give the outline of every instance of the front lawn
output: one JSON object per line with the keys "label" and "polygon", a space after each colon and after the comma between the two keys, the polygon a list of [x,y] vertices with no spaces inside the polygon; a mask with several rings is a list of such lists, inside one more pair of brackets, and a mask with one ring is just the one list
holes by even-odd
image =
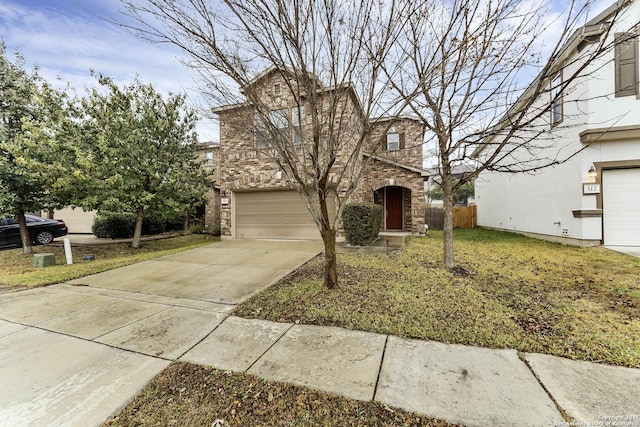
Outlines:
{"label": "front lawn", "polygon": [[640,259],[616,253],[603,248],[580,248],[540,241],[509,233],[477,229],[455,231],[456,261],[461,268],[456,275],[442,267],[442,234],[434,231],[430,238],[412,238],[404,250],[390,254],[345,254],[339,256],[339,289],[330,291],[322,287],[322,258],[318,257],[275,285],[242,304],[235,315],[285,322],[329,325],[415,338],[495,348],[512,348],[525,352],[536,352],[571,358],[640,368]]}
{"label": "front lawn", "polygon": [[[33,246],[34,253],[54,253],[56,257],[56,265],[44,268],[34,268],[32,264],[33,256],[23,254],[21,249],[17,249],[0,251],[0,288],[25,287],[36,287],[59,283],[97,273],[202,246],[217,242],[220,238],[202,234],[184,236],[143,242],[141,249],[132,249],[129,243],[114,243],[90,245],[80,245],[72,248],[73,264],[67,265],[64,249],[61,245]],[[92,254],[96,257],[94,261],[83,261],[83,255]]]}

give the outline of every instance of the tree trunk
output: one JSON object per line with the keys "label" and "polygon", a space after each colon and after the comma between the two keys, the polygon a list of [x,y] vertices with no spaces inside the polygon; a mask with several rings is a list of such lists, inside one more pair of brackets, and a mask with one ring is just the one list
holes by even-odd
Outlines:
{"label": "tree trunk", "polygon": [[453,200],[452,179],[451,174],[447,172],[448,168],[443,168],[442,185],[444,196],[443,204],[444,212],[443,235],[443,249],[444,263],[447,268],[451,269],[455,267],[453,239]]}
{"label": "tree trunk", "polygon": [[33,250],[31,242],[31,238],[29,234],[26,222],[25,211],[19,210],[16,215],[18,221],[22,244],[23,250],[23,254],[29,254],[33,253]]}
{"label": "tree trunk", "polygon": [[321,231],[325,250],[324,279],[324,285],[329,289],[334,289],[338,286],[337,269],[336,239],[336,231],[332,229],[327,229],[323,228]]}
{"label": "tree trunk", "polygon": [[144,214],[144,207],[138,207],[137,212],[136,222],[134,234],[131,247],[137,250],[140,246],[141,237],[142,229],[142,225]]}
{"label": "tree trunk", "polygon": [[336,230],[331,227],[331,221],[327,201],[327,194],[329,193],[326,188],[326,181],[321,181],[317,194],[320,207],[321,219],[321,230],[320,230],[324,245],[325,258],[324,273],[324,286],[328,289],[335,289],[338,285],[337,265],[336,242]]}

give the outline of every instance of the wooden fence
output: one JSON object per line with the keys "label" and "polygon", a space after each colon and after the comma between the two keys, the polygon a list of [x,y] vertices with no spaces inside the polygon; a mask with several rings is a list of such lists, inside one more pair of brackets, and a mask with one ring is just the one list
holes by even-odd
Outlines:
{"label": "wooden fence", "polygon": [[[453,208],[453,224],[454,228],[475,228],[477,225],[477,210],[476,205],[470,205],[468,206],[458,206]],[[443,228],[444,216],[444,210],[441,208],[427,207],[425,210],[425,222],[429,227],[431,229],[441,230]]]}
{"label": "wooden fence", "polygon": [[425,224],[427,224],[430,229],[441,230],[443,227],[444,217],[444,213],[443,209],[439,208],[429,207],[425,207]]}

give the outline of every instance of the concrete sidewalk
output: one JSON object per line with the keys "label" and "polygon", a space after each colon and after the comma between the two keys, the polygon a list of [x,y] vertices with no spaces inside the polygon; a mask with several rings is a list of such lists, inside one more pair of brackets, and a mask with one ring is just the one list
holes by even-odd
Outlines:
{"label": "concrete sidewalk", "polygon": [[98,426],[136,395],[147,383],[173,360],[178,359],[211,333],[230,313],[238,303],[276,281],[319,253],[323,245],[314,242],[257,241],[223,241],[212,245],[74,280],[69,283],[0,295],[0,426]]}
{"label": "concrete sidewalk", "polygon": [[[402,339],[398,337],[331,327],[277,323],[229,316],[209,336],[183,356],[181,360],[225,370],[250,373],[267,379],[293,383],[361,400],[374,400],[385,404],[467,426],[553,426],[566,425],[560,409],[570,416],[575,425],[604,425],[605,417],[640,415],[640,370],[602,365],[537,354],[526,354],[522,361],[515,350],[500,350],[426,341]],[[631,425],[640,426],[640,420],[630,420],[636,423]]]}
{"label": "concrete sidewalk", "polygon": [[[328,327],[269,322],[231,316],[236,304],[281,278],[323,249],[313,242],[224,241],[217,244],[75,280],[65,284],[0,295],[0,426],[54,425],[59,426],[98,426],[123,406],[171,361],[180,360],[297,384],[362,400],[371,400],[470,426],[543,426],[566,425],[561,410],[579,425],[603,425],[614,418],[640,415],[640,370],[573,361],[541,354],[525,354],[522,358],[513,350],[498,350],[407,339],[379,334]],[[640,426],[640,420],[629,418],[631,425]]]}

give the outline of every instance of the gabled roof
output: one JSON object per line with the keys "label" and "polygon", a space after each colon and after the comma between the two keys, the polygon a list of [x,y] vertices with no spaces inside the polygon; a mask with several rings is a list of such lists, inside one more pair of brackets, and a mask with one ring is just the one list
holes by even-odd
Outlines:
{"label": "gabled roof", "polygon": [[363,155],[372,159],[392,165],[412,172],[419,173],[421,177],[425,177],[426,178],[430,176],[429,171],[404,164],[387,159],[386,158],[367,153],[363,153]]}
{"label": "gabled roof", "polygon": [[[252,79],[245,85],[240,88],[241,93],[244,93],[244,90],[248,87],[260,84],[261,81],[267,79],[270,75],[275,73],[279,73],[293,77],[297,74],[294,68],[288,67],[281,68],[275,65],[273,65],[261,72]],[[315,83],[318,88],[322,87],[320,80],[314,73],[308,72],[307,74],[310,78]]]}
{"label": "gabled roof", "polygon": [[[312,73],[308,73],[316,85],[316,89],[318,93],[326,93],[340,91],[345,91],[354,101],[358,110],[363,118],[365,117],[362,104],[355,90],[355,88],[351,82],[342,83],[331,86],[325,87],[322,86],[320,81],[316,75]],[[280,72],[278,67],[274,65],[260,73],[239,90],[244,94],[245,88],[258,84],[272,74],[278,72]],[[212,108],[212,112],[215,114],[231,111],[238,109],[250,107],[253,103],[246,101]],[[292,76],[295,76],[295,70],[287,66],[283,72]]]}
{"label": "gabled roof", "polygon": [[[476,171],[476,167],[472,165],[467,164],[465,165],[452,166],[451,176],[458,176]],[[440,176],[440,168],[434,167],[427,170],[430,176]]]}
{"label": "gabled roof", "polygon": [[[604,34],[610,29],[610,18],[636,0],[618,0],[598,15],[576,30],[564,45],[560,49],[555,58],[551,58],[552,60],[551,74],[561,68],[566,61],[574,54],[584,48],[584,46],[597,42],[602,34]],[[507,126],[513,114],[518,112],[521,105],[529,100],[533,88],[539,83],[542,78],[549,77],[541,74],[534,79],[504,115],[500,122],[494,129],[501,130]],[[471,154],[471,158],[474,158],[484,151],[487,145],[483,144]],[[492,135],[487,137],[489,141],[496,137],[497,132]]]}
{"label": "gabled roof", "polygon": [[402,120],[409,121],[417,122],[421,123],[420,119],[416,117],[407,115],[401,115],[399,116],[383,116],[370,118],[370,122],[375,123],[385,122],[390,121],[404,121]]}

